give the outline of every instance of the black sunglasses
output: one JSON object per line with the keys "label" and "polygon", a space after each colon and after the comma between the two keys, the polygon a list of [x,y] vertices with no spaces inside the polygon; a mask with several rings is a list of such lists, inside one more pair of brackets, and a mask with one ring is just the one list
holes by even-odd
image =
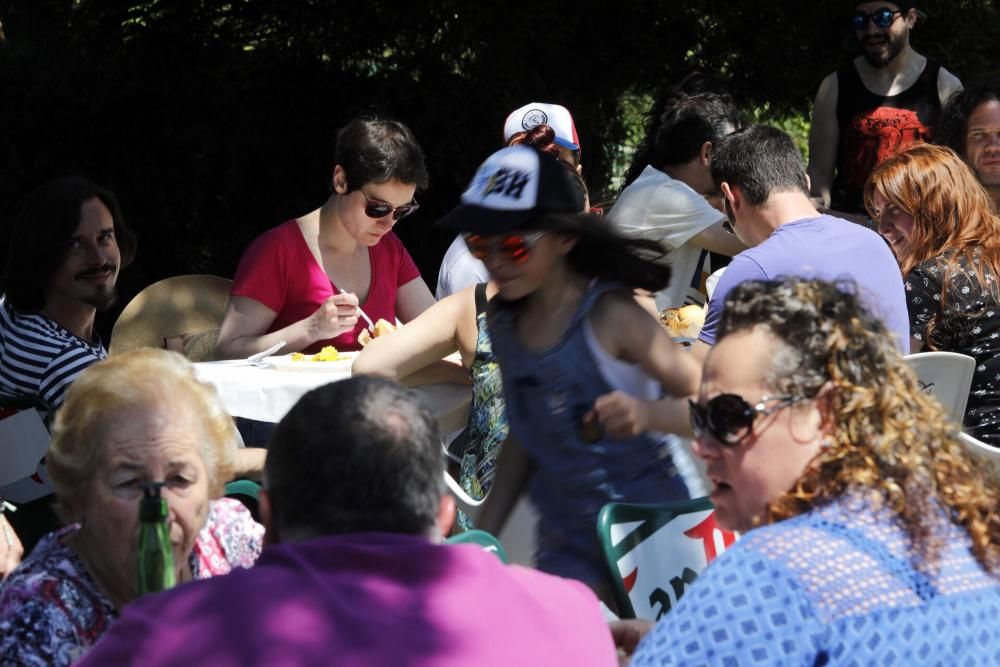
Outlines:
{"label": "black sunglasses", "polygon": [[[696,437],[701,438],[706,432],[722,445],[737,446],[750,435],[754,423],[758,416],[768,416],[803,399],[803,397],[789,395],[770,397],[764,395],[756,405],[752,405],[739,395],[733,394],[721,394],[712,398],[703,406],[689,399],[689,416],[692,429]],[[766,403],[774,403],[771,407],[767,407]]]}
{"label": "black sunglasses", "polygon": [[869,14],[862,12],[855,13],[851,18],[851,24],[856,31],[864,30],[870,20],[879,28],[887,28],[892,25],[897,14],[901,15],[903,11],[897,10],[892,10],[888,8],[880,8]]}
{"label": "black sunglasses", "polygon": [[386,216],[391,213],[394,221],[398,221],[408,216],[414,212],[419,208],[419,204],[414,200],[412,203],[396,206],[384,201],[370,197],[361,189],[362,194],[366,201],[364,210],[366,215],[371,218],[381,218]]}

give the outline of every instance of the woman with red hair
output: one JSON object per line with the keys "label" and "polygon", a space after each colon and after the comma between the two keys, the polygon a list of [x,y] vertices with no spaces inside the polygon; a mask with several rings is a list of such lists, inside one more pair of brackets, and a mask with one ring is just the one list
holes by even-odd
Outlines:
{"label": "woman with red hair", "polygon": [[926,349],[959,352],[976,358],[976,367],[964,421],[967,432],[985,442],[1000,447],[1000,284],[1000,219],[992,201],[971,170],[951,149],[922,143],[884,161],[871,174],[865,188],[865,206],[896,254],[904,276],[912,334],[911,351]]}

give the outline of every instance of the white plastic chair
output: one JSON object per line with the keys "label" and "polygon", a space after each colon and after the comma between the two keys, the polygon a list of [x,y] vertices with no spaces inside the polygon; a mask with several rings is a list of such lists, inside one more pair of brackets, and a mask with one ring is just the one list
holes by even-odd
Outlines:
{"label": "white plastic chair", "polygon": [[916,374],[921,385],[925,392],[934,396],[942,405],[953,419],[960,424],[963,420],[976,364],[974,357],[958,353],[939,351],[913,353],[904,358]]}
{"label": "white plastic chair", "polygon": [[0,419],[0,493],[5,499],[18,503],[26,503],[53,493],[44,464],[39,463],[48,450],[50,437],[39,412],[34,407],[18,411],[11,415]]}
{"label": "white plastic chair", "polygon": [[973,456],[981,460],[990,462],[1000,473],[1000,450],[985,443],[963,432],[959,433],[959,439],[968,449]]}
{"label": "white plastic chair", "polygon": [[448,489],[459,502],[462,509],[467,510],[470,508],[478,508],[485,500],[485,498],[478,500],[469,495],[453,477],[445,470],[444,475],[445,482]]}

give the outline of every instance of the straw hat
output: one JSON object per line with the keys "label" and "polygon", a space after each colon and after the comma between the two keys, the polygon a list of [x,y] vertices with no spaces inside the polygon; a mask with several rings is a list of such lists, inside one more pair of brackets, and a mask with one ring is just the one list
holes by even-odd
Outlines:
{"label": "straw hat", "polygon": [[196,361],[210,358],[227,303],[232,281],[217,276],[196,274],[167,278],[145,288],[126,306],[113,327],[109,349],[111,355],[142,347],[169,348],[184,352],[185,356]]}

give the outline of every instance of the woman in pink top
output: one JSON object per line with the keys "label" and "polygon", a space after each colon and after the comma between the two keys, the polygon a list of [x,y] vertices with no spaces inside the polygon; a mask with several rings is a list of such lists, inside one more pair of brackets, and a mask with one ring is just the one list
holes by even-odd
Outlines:
{"label": "woman in pink top", "polygon": [[421,149],[408,127],[396,121],[355,119],[338,132],[332,181],[333,193],[319,209],[265,232],[248,247],[237,270],[216,348],[217,358],[239,358],[260,352],[284,340],[284,352],[317,351],[325,345],[334,345],[340,350],[358,350],[357,337],[367,324],[357,316],[358,305],[373,319],[410,321],[435,301],[406,250],[392,231],[394,224],[417,209],[414,192],[427,186],[428,178]]}

